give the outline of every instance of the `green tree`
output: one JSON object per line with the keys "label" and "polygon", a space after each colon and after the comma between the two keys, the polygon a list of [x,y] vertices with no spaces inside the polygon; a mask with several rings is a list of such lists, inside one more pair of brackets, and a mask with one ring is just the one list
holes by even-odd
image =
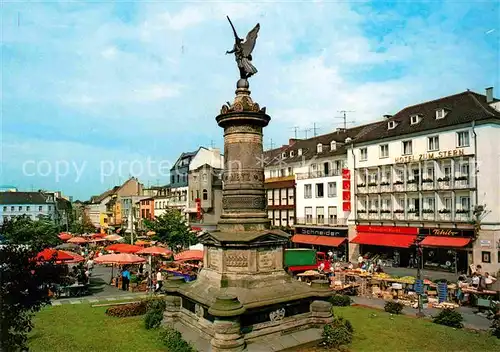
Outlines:
{"label": "green tree", "polygon": [[58,229],[54,222],[45,217],[41,217],[37,220],[32,220],[29,216],[23,215],[22,216],[18,216],[4,222],[1,229],[1,232],[4,238],[5,243],[19,245],[29,245],[34,249],[40,249],[56,246],[62,242],[58,237]]}
{"label": "green tree", "polygon": [[80,234],[89,233],[93,233],[97,232],[95,227],[92,223],[89,216],[84,212],[82,215],[81,219],[80,219],[73,221],[70,231],[73,233]]}
{"label": "green tree", "polygon": [[190,245],[197,243],[197,239],[183,215],[178,209],[167,209],[164,214],[160,215],[153,220],[144,220],[144,224],[147,229],[155,232],[153,239],[168,244],[173,250],[180,244],[184,249]]}
{"label": "green tree", "polygon": [[59,242],[55,225],[52,221],[43,218],[37,221],[33,221],[28,217],[19,217],[4,223],[1,230],[4,237],[4,244],[0,245],[0,351],[13,352],[26,351],[27,334],[32,328],[32,318],[34,313],[38,311],[45,305],[50,304],[49,289],[52,285],[61,283],[65,269],[62,265],[56,265],[54,261],[38,262],[34,259],[41,249],[55,245]]}

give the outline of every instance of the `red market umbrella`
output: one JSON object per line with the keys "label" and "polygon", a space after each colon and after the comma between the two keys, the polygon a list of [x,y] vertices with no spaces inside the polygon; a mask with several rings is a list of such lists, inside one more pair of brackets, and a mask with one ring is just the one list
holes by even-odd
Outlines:
{"label": "red market umbrella", "polygon": [[159,255],[170,256],[172,255],[172,251],[166,248],[162,247],[148,247],[150,248],[145,248],[137,252],[136,254],[141,255]]}
{"label": "red market umbrella", "polygon": [[85,261],[85,258],[82,256],[76,253],[70,251],[60,250],[60,252],[64,252],[63,253],[68,255],[72,257],[73,259],[69,261],[65,261],[68,263],[79,263]]}
{"label": "red market umbrella", "polygon": [[142,246],[148,245],[151,243],[148,241],[139,240],[135,242],[135,245]]}
{"label": "red market umbrella", "polygon": [[103,237],[107,240],[110,241],[120,241],[124,238],[123,237],[118,235],[112,234],[114,235],[110,235]]}
{"label": "red market umbrella", "polygon": [[177,261],[198,260],[202,260],[203,258],[203,251],[201,250],[186,250],[175,255],[174,258]]}
{"label": "red market umbrella", "polygon": [[63,251],[54,249],[44,249],[44,250],[37,254],[37,259],[41,261],[48,261],[53,259],[59,262],[64,261],[69,261],[73,260],[73,257]]}
{"label": "red market umbrella", "polygon": [[87,243],[88,241],[88,240],[82,237],[77,236],[72,238],[67,241],[69,243],[73,243],[80,244]]}
{"label": "red market umbrella", "polygon": [[102,264],[120,264],[118,265],[127,264],[133,264],[144,263],[146,260],[143,258],[133,254],[125,253],[122,253],[118,254],[111,254],[103,255],[94,259],[95,263]]}
{"label": "red market umbrella", "polygon": [[135,253],[143,249],[142,247],[134,245],[128,244],[114,244],[107,247],[106,248],[107,251],[111,251],[123,253]]}
{"label": "red market umbrella", "polygon": [[96,234],[92,234],[91,236],[93,239],[102,238],[106,237],[106,234],[98,233],[94,233]]}
{"label": "red market umbrella", "polygon": [[61,233],[57,236],[63,241],[66,241],[72,238],[73,236],[71,234],[65,233]]}

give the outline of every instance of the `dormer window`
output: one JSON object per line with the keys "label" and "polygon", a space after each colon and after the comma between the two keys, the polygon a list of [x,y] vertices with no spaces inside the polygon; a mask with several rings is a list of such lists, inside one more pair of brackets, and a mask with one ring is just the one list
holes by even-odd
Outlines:
{"label": "dormer window", "polygon": [[389,121],[388,124],[388,129],[390,130],[395,128],[396,126],[396,122],[394,121]]}
{"label": "dormer window", "polygon": [[419,115],[412,115],[410,118],[411,125],[418,124],[420,122],[421,116]]}
{"label": "dormer window", "polygon": [[441,108],[442,109],[437,109],[436,112],[436,119],[441,119],[445,117],[447,113],[447,111],[446,110]]}
{"label": "dormer window", "polygon": [[282,159],[285,159],[287,157],[286,152],[283,152],[282,155]]}
{"label": "dormer window", "polygon": [[300,149],[302,148],[298,149],[298,156],[301,156],[302,154],[302,149]]}
{"label": "dormer window", "polygon": [[290,151],[290,157],[294,157],[294,151]]}
{"label": "dormer window", "polygon": [[323,148],[322,144],[317,144],[317,153],[321,153],[322,151],[322,146]]}
{"label": "dormer window", "polygon": [[333,151],[336,150],[336,141],[332,141],[330,145],[330,149]]}

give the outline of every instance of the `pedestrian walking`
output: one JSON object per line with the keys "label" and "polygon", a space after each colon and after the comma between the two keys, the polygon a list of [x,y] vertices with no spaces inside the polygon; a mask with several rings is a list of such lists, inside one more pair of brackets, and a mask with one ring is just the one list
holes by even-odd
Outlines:
{"label": "pedestrian walking", "polygon": [[129,289],[130,277],[130,273],[126,267],[122,272],[122,290],[124,291],[128,291]]}

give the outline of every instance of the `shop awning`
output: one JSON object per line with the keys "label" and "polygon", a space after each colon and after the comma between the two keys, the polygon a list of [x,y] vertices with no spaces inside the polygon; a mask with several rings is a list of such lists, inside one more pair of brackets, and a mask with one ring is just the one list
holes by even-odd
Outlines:
{"label": "shop awning", "polygon": [[364,233],[360,232],[354,239],[349,242],[353,243],[367,245],[372,245],[389,247],[408,248],[413,245],[417,237],[416,235],[391,234],[373,233]]}
{"label": "shop awning", "polygon": [[470,243],[471,239],[463,237],[451,237],[431,236],[427,236],[421,241],[421,245],[427,247],[465,247]]}
{"label": "shop awning", "polygon": [[335,247],[339,246],[347,240],[345,237],[318,236],[297,234],[292,237],[292,242],[297,243],[316,245]]}

